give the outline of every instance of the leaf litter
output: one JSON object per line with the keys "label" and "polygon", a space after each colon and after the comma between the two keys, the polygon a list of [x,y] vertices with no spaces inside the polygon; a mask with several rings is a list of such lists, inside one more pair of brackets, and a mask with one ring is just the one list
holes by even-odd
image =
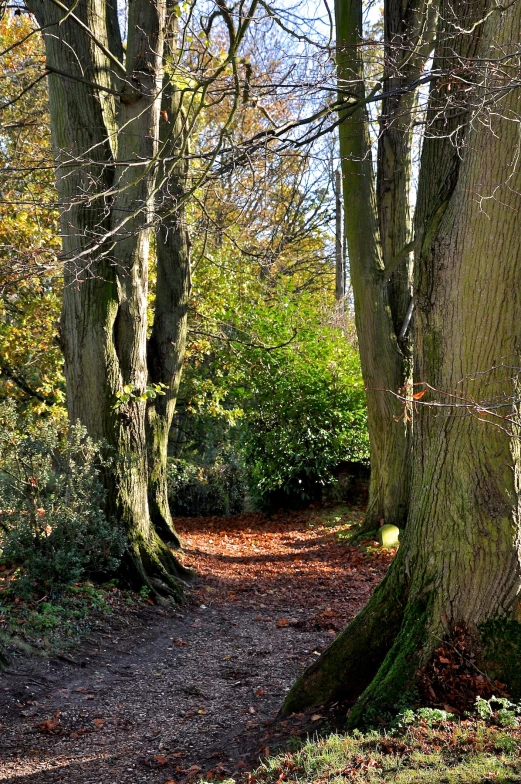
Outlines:
{"label": "leaf litter", "polygon": [[351,546],[338,539],[362,515],[361,509],[316,509],[268,516],[258,514],[175,520],[183,542],[182,560],[199,574],[181,608],[165,610],[144,603],[126,613],[123,608],[83,644],[76,655],[85,665],[80,669],[62,657],[37,657],[17,651],[10,672],[0,674],[0,782],[31,784],[165,784],[168,780],[181,784],[201,778],[220,781],[239,771],[242,775],[289,737],[302,736],[320,726],[323,714],[301,715],[278,722],[276,715],[293,680],[310,664],[365,603],[385,573],[394,552]]}

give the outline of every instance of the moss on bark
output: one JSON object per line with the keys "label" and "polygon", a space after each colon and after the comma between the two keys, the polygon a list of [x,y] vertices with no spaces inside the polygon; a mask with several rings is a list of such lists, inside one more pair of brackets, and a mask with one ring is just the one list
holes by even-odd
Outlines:
{"label": "moss on bark", "polygon": [[396,578],[400,571],[393,569],[377,589],[366,606],[334,641],[316,662],[309,667],[291,689],[282,709],[282,713],[286,714],[337,700],[356,700],[371,682],[400,630],[405,606],[405,590]]}
{"label": "moss on bark", "polygon": [[185,567],[174,557],[169,548],[153,530],[148,538],[136,537],[132,542],[123,559],[121,571],[123,577],[132,588],[139,590],[146,586],[150,591],[151,597],[158,603],[179,602],[183,599],[185,586],[193,579],[193,572]]}

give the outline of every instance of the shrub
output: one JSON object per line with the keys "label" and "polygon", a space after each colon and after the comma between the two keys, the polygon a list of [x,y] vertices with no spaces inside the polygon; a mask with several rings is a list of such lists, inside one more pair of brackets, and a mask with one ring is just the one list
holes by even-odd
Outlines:
{"label": "shrub", "polygon": [[211,466],[199,466],[180,459],[170,459],[168,465],[168,487],[170,508],[173,514],[183,516],[200,516],[236,514],[243,511],[246,488],[244,473],[238,466],[231,464],[219,464]]}
{"label": "shrub", "polygon": [[104,510],[106,494],[99,474],[108,461],[102,455],[100,446],[87,437],[85,429],[79,424],[71,426],[67,435],[59,434],[54,423],[50,419],[20,423],[11,404],[3,404],[0,408],[0,481],[1,485],[0,540],[3,561],[21,565],[13,590],[25,592],[36,590],[51,594],[79,580],[89,573],[110,573],[117,567],[125,547],[124,535],[114,521],[107,519]]}
{"label": "shrub", "polygon": [[245,404],[245,413],[239,424],[244,465],[248,467],[252,497],[260,508],[268,509],[289,504],[305,503],[321,496],[324,488],[335,481],[335,469],[341,462],[365,463],[368,459],[365,398],[357,354],[341,336],[328,335],[327,339],[309,340],[306,344],[280,352],[267,363],[257,365],[252,381],[252,396]]}

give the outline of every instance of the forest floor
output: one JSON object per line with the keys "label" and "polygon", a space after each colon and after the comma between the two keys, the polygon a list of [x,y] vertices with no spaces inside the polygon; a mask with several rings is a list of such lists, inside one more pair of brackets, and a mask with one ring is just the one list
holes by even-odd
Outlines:
{"label": "forest floor", "polygon": [[[247,771],[289,739],[326,728],[327,716],[300,714],[288,721],[277,721],[277,713],[293,681],[361,608],[385,573],[393,554],[370,545],[354,547],[341,540],[362,514],[357,508],[316,509],[298,513],[176,520],[185,547],[181,559],[198,573],[180,609],[164,610],[145,601],[129,601],[114,587],[113,612],[94,627],[76,648],[60,654],[35,656],[33,652],[16,651],[9,669],[0,674],[0,782],[31,784],[157,784],[189,782],[202,776],[208,781]],[[23,638],[24,616],[17,619]]]}

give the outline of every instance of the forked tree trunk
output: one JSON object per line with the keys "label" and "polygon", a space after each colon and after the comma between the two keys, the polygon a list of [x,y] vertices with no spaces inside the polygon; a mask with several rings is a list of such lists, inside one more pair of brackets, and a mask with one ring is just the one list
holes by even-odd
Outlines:
{"label": "forked tree trunk", "polygon": [[[521,208],[521,175],[517,153],[519,141],[518,91],[512,89],[496,95],[493,114],[465,123],[464,106],[450,105],[424,146],[419,194],[417,279],[416,378],[444,391],[432,401],[449,405],[444,409],[418,405],[414,424],[415,456],[409,521],[401,548],[386,577],[364,609],[293,688],[283,709],[290,711],[340,698],[358,699],[348,719],[351,727],[364,721],[369,711],[391,710],[416,685],[419,668],[428,661],[444,636],[463,625],[471,635],[480,669],[505,683],[515,699],[521,697],[521,606],[519,600],[521,585],[519,496],[521,460],[519,423],[510,434],[505,422],[453,407],[455,395],[473,401],[498,400],[502,406],[497,413],[520,415],[511,400],[518,392],[513,368],[520,368],[521,322],[521,238],[517,217]],[[443,2],[438,33],[438,55],[470,57],[472,67],[494,51],[515,52],[521,33],[521,1],[479,23],[490,6],[484,1]],[[459,151],[438,134],[444,125],[447,132],[452,121],[465,126]],[[492,68],[482,89],[472,93],[477,102],[495,83]],[[434,111],[444,99],[443,88],[430,100]],[[469,71],[464,72],[464,88],[468,93]]]}
{"label": "forked tree trunk", "polygon": [[[147,301],[151,214],[159,122],[165,5],[147,0],[135,0],[130,5],[125,67],[117,62],[121,51],[113,5],[94,0],[80,0],[63,22],[64,13],[52,3],[33,0],[28,4],[44,31],[48,67],[51,126],[61,212],[61,228],[65,266],[65,285],[60,333],[65,360],[68,406],[71,423],[80,419],[93,439],[104,439],[117,459],[106,475],[109,513],[124,525],[129,543],[124,564],[125,574],[134,586],[148,585],[155,595],[180,595],[180,580],[189,574],[178,563],[151,525],[148,501],[148,473],[146,435],[147,339]],[[117,396],[125,387],[131,390],[129,401],[116,410]],[[116,49],[111,58],[107,53],[110,43]],[[121,91],[116,101],[110,90]],[[81,23],[89,27],[92,35],[87,34]]]}

